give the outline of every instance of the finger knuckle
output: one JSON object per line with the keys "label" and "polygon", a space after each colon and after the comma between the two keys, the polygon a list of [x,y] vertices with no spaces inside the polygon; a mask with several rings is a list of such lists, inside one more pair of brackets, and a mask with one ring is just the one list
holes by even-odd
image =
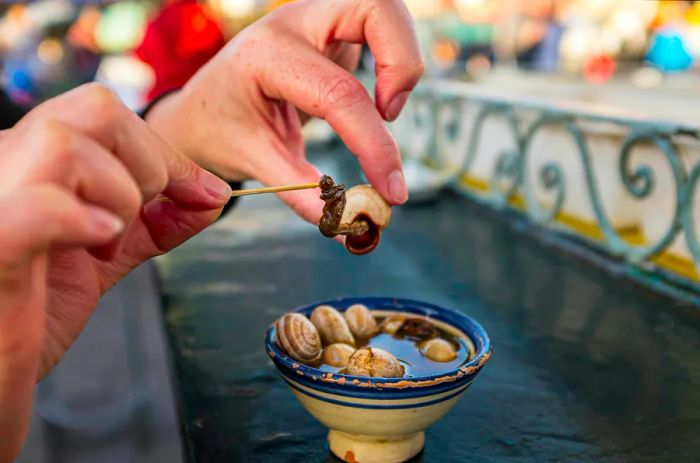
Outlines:
{"label": "finger knuckle", "polygon": [[237,43],[240,49],[248,51],[256,49],[260,41],[261,37],[266,34],[267,25],[263,23],[254,26],[249,29],[242,31],[236,39],[236,43]]}
{"label": "finger knuckle", "polygon": [[277,8],[272,12],[264,17],[264,22],[273,23],[284,22],[294,13],[296,9],[300,7],[303,2],[293,2],[284,4]]}
{"label": "finger knuckle", "polygon": [[[274,42],[275,30],[285,26],[285,18],[280,16],[281,11],[288,5],[283,5],[271,12],[265,15],[257,21],[239,32],[236,37],[232,42],[248,46],[257,46],[265,43],[259,39],[270,39]],[[279,37],[279,33],[275,34]]]}
{"label": "finger knuckle", "polygon": [[49,213],[52,211],[60,211],[65,202],[65,193],[62,189],[55,185],[49,184],[35,185],[31,189],[31,194],[27,195],[34,198],[34,202],[38,208],[45,208],[44,212]]}
{"label": "finger knuckle", "polygon": [[94,102],[98,103],[111,104],[119,100],[116,95],[112,90],[107,87],[103,85],[98,83],[93,82],[82,85],[80,88],[85,94],[87,98]]}
{"label": "finger knuckle", "polygon": [[35,208],[35,213],[41,215],[45,220],[46,224],[60,225],[61,224],[75,215],[75,211],[72,205],[71,197],[66,191],[55,185],[47,184],[33,186],[30,190],[29,197]]}
{"label": "finger knuckle", "polygon": [[397,154],[399,150],[398,145],[394,138],[389,136],[382,140],[377,143],[377,152],[385,153],[387,155],[392,155]]}
{"label": "finger knuckle", "polygon": [[36,123],[32,129],[33,136],[39,146],[37,151],[45,162],[65,168],[73,164],[75,157],[74,136],[70,129],[62,123],[56,120],[50,119],[42,119]]}
{"label": "finger knuckle", "polygon": [[99,118],[108,117],[120,112],[123,106],[117,95],[110,89],[103,85],[95,83],[91,83],[81,86],[81,101],[85,106],[91,118]]}
{"label": "finger knuckle", "polygon": [[399,11],[407,10],[403,0],[357,0],[354,6],[366,16],[376,15],[379,16],[383,16],[392,10]]}
{"label": "finger knuckle", "polygon": [[395,11],[403,13],[410,17],[410,14],[408,8],[403,0],[362,0],[367,7],[373,9],[377,9],[389,7]]}
{"label": "finger knuckle", "polygon": [[194,179],[198,184],[200,181],[202,176],[205,175],[206,170],[187,158],[181,156],[170,161],[168,169],[168,180],[180,181],[182,179]]}
{"label": "finger knuckle", "polygon": [[393,164],[393,161],[398,160],[400,155],[398,146],[392,136],[384,136],[373,139],[371,144],[373,150],[363,155],[358,156],[364,167],[376,171],[381,167],[383,169],[387,168]]}
{"label": "finger knuckle", "polygon": [[364,87],[355,78],[350,75],[336,75],[321,79],[320,88],[320,93],[321,97],[327,104],[330,110],[345,110],[362,103],[368,96]]}
{"label": "finger knuckle", "polygon": [[387,2],[393,2],[393,0],[358,0],[355,3],[356,8],[358,8],[362,11],[369,11],[376,8],[381,4],[386,4]]}

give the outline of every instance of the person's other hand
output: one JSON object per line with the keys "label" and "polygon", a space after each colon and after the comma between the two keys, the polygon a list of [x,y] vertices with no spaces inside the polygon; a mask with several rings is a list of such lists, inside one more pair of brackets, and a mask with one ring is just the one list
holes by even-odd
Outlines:
{"label": "person's other hand", "polygon": [[57,363],[86,324],[101,295],[119,279],[144,260],[169,250],[203,229],[216,219],[231,195],[227,184],[168,147],[144,122],[120,103],[111,91],[89,84],[40,105],[11,129],[0,132],[0,336],[0,462],[12,461],[21,447],[27,427],[34,384]]}
{"label": "person's other hand", "polygon": [[[318,170],[306,161],[301,131],[303,117],[299,112],[325,119],[357,157],[369,181],[389,203],[400,204],[408,199],[398,148],[383,122],[396,119],[423,71],[423,62],[413,30],[411,17],[401,0],[305,0],[285,5],[243,31],[191,79],[181,91],[167,97],[153,108],[147,118],[150,124],[174,146],[201,165],[229,180],[256,179],[270,186],[318,181]],[[367,43],[375,58],[377,78],[374,101],[351,72],[357,65],[361,43]],[[317,190],[281,194],[282,198],[303,217],[313,223],[317,223],[323,207]]]}

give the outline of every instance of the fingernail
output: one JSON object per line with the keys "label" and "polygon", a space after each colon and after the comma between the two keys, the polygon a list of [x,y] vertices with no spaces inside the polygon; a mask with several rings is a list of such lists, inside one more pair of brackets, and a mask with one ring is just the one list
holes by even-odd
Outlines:
{"label": "fingernail", "polygon": [[199,180],[200,184],[209,195],[216,200],[225,202],[230,199],[232,189],[227,183],[215,175],[202,169],[199,176]]}
{"label": "fingernail", "polygon": [[91,206],[89,212],[94,229],[100,234],[111,236],[115,236],[123,231],[125,224],[120,218],[109,212],[99,207]]}
{"label": "fingernail", "polygon": [[386,110],[386,119],[389,121],[394,121],[398,117],[406,102],[411,92],[406,91],[396,95],[393,99],[389,104]]}
{"label": "fingernail", "polygon": [[399,168],[390,173],[388,181],[388,186],[389,194],[392,200],[397,204],[402,204],[406,202],[408,198],[408,193],[404,177],[402,172]]}

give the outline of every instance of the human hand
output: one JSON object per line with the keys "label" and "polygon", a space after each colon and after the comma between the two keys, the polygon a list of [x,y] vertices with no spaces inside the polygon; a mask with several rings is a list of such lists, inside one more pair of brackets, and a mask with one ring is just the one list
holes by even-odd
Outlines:
{"label": "human hand", "polygon": [[[196,162],[229,180],[256,179],[268,185],[303,183],[318,181],[320,175],[316,168],[306,161],[299,111],[328,121],[359,161],[370,182],[390,204],[401,204],[408,198],[398,148],[384,123],[397,117],[423,71],[423,64],[410,16],[401,0],[307,0],[289,4],[273,12],[242,32],[192,78],[183,89],[159,102],[149,113],[147,121],[169,142]],[[377,77],[374,102],[351,72],[356,66],[360,51],[359,43],[367,43],[375,57]],[[316,190],[279,194],[298,214],[313,223],[318,223],[323,205]]]}
{"label": "human hand", "polygon": [[[36,382],[56,364],[86,324],[101,295],[119,279],[144,260],[167,251],[203,229],[217,218],[231,194],[228,185],[171,149],[109,91],[96,85],[87,85],[42,104],[32,111],[13,128],[0,133],[0,283],[0,462],[12,461],[20,449],[27,428],[33,390]],[[166,203],[157,199],[162,194],[171,200]]]}

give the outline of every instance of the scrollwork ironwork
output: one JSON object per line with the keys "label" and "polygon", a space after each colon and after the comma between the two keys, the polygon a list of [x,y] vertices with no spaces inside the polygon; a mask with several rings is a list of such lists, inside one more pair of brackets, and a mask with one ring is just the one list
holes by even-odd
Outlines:
{"label": "scrollwork ironwork", "polygon": [[[667,124],[661,128],[631,120],[613,121],[607,116],[599,120],[616,123],[628,132],[619,150],[619,177],[624,189],[636,200],[649,199],[657,187],[656,173],[650,164],[633,164],[634,149],[644,142],[656,147],[669,167],[673,180],[674,208],[671,219],[659,238],[647,243],[632,243],[622,236],[606,212],[602,199],[602,186],[598,183],[584,129],[579,124],[580,120],[597,120],[594,115],[562,110],[540,109],[538,117],[528,124],[519,118],[519,110],[524,109],[533,114],[533,107],[521,108],[515,103],[426,92],[420,97],[430,99],[434,115],[443,110],[447,116],[435,117],[430,138],[433,148],[430,152],[443,174],[448,167],[440,150],[448,149],[468,129],[469,134],[465,153],[456,171],[451,171],[454,186],[470,197],[497,207],[507,207],[515,196],[520,195],[524,200],[524,213],[535,222],[547,225],[555,223],[565,204],[567,185],[566,171],[561,160],[550,160],[537,167],[537,177],[530,180],[526,174],[530,158],[528,151],[534,136],[545,127],[558,127],[563,129],[574,142],[584,177],[584,183],[597,226],[601,230],[602,242],[611,254],[623,257],[634,264],[649,268],[651,260],[669,247],[677,236],[684,233],[693,261],[700,268],[700,248],[693,218],[694,196],[700,177],[700,164],[696,165],[688,176],[674,143],[674,133]],[[464,184],[463,180],[472,176],[472,168],[478,155],[485,121],[494,116],[505,117],[507,133],[513,137],[514,148],[501,151],[488,180],[488,192],[478,191]],[[465,100],[478,108],[470,128],[460,124],[459,115]],[[546,205],[535,193],[533,179],[544,192],[551,194]]]}

